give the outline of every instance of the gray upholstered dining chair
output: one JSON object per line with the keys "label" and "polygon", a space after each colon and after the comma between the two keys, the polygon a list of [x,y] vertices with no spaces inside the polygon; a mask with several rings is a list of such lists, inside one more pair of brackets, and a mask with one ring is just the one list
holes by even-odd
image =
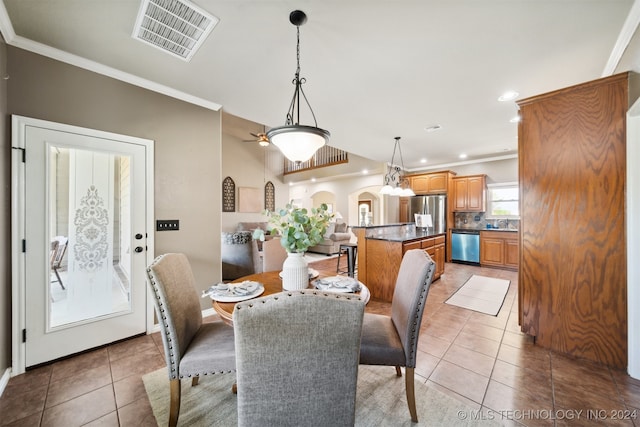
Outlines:
{"label": "gray upholstered dining chair", "polygon": [[235,372],[235,357],[233,328],[219,321],[203,323],[200,304],[200,298],[195,287],[195,280],[187,257],[183,254],[170,253],[158,256],[147,269],[150,287],[153,289],[156,312],[161,329],[165,355],[170,383],[170,399],[169,426],[176,426],[179,414],[181,393],[181,379],[191,378],[192,386],[197,385],[199,376]]}
{"label": "gray upholstered dining chair", "polygon": [[390,316],[368,313],[364,317],[360,356],[360,364],[369,365],[380,365],[395,366],[397,375],[401,376],[400,367],[405,367],[405,379],[406,395],[410,414],[413,422],[418,422],[415,398],[414,374],[416,363],[417,349],[420,327],[428,293],[435,269],[435,264],[428,254],[422,249],[414,249],[406,252],[403,257],[400,267],[393,296]]}
{"label": "gray upholstered dining chair", "polygon": [[280,293],[236,304],[233,315],[236,345],[238,418],[238,426],[353,426],[355,419],[355,406],[360,338],[365,303],[357,296],[309,290]]}

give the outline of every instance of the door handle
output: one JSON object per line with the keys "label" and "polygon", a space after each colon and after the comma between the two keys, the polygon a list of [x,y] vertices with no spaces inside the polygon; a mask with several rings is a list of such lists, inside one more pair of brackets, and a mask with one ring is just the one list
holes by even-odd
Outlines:
{"label": "door handle", "polygon": [[139,246],[134,249],[135,251],[135,252],[139,253],[143,251],[143,248],[140,246]]}
{"label": "door handle", "polygon": [[143,237],[143,235],[139,233],[138,232],[135,236],[135,239],[138,240],[142,239]]}

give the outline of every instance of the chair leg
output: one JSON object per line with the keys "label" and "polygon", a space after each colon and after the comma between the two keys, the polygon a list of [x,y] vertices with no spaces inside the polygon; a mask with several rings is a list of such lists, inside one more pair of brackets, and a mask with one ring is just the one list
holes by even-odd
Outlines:
{"label": "chair leg", "polygon": [[180,409],[181,391],[181,384],[180,379],[171,379],[170,382],[170,400],[169,423],[169,427],[175,427],[177,424]]}
{"label": "chair leg", "polygon": [[396,375],[401,378],[402,374],[400,366],[395,366],[396,371]]}
{"label": "chair leg", "polygon": [[64,286],[59,274],[57,270],[57,268],[53,268],[54,272],[58,280],[58,282],[63,290],[67,289]]}
{"label": "chair leg", "polygon": [[199,376],[196,376],[192,378],[192,387],[195,386],[197,386],[199,382]]}
{"label": "chair leg", "polygon": [[415,368],[411,368],[405,367],[405,376],[406,394],[409,410],[411,417],[412,422],[418,423],[416,405],[415,399],[415,395],[414,372]]}

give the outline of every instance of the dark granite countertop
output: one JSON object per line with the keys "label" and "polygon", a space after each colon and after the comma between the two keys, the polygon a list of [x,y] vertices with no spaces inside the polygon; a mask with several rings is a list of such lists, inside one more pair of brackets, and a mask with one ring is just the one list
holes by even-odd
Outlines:
{"label": "dark granite countertop", "polygon": [[518,232],[518,229],[500,228],[490,228],[492,229],[484,228],[463,228],[457,227],[459,228],[452,228],[449,230],[453,232],[456,231],[475,231],[479,232],[486,231],[509,232]]}
{"label": "dark granite countertop", "polygon": [[367,239],[372,240],[380,240],[394,242],[404,242],[421,239],[434,237],[439,236],[444,236],[446,233],[435,233],[435,234],[431,231],[426,231],[418,230],[413,233],[403,233],[375,236],[367,237]]}

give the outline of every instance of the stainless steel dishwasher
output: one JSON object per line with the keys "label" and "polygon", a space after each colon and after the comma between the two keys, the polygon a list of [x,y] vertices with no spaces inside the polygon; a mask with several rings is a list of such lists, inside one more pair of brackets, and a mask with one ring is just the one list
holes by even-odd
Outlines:
{"label": "stainless steel dishwasher", "polygon": [[458,229],[452,229],[451,236],[451,241],[452,261],[455,262],[471,264],[479,264],[480,260],[480,234],[479,230]]}

